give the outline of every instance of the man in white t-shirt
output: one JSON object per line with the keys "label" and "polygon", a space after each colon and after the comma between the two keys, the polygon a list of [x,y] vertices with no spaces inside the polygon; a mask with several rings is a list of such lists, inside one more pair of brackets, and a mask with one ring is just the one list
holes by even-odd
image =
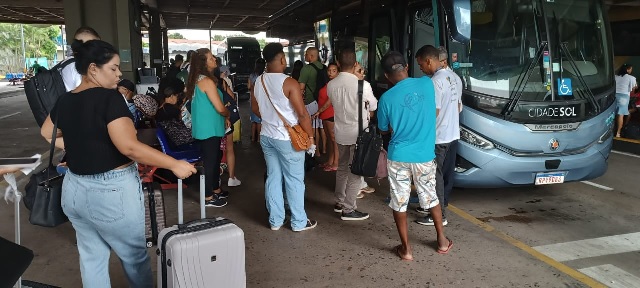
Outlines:
{"label": "man in white t-shirt", "polygon": [[[435,150],[437,166],[436,177],[436,192],[440,203],[442,203],[443,225],[449,224],[446,218],[445,208],[448,204],[449,195],[453,187],[453,176],[456,158],[458,140],[460,136],[459,114],[462,109],[462,104],[461,100],[462,92],[462,88],[461,79],[451,70],[446,68],[446,58],[441,57],[443,48],[438,49],[430,45],[426,45],[419,49],[416,54],[416,58],[422,72],[432,77],[436,94],[436,141]],[[433,218],[430,215],[416,221],[419,224],[433,226],[434,224]],[[416,211],[427,214],[428,210],[419,208]],[[441,65],[429,65],[426,63],[434,63],[435,61]],[[444,53],[446,56],[446,49]]]}
{"label": "man in white t-shirt", "polygon": [[[72,91],[80,85],[82,79],[80,74],[77,71],[75,67],[75,63],[68,63],[60,72],[67,92]],[[85,42],[92,40],[100,40],[100,37],[97,32],[93,29],[89,27],[81,27],[74,33],[74,41],[78,41]],[[72,56],[62,61],[65,62],[70,61],[74,61]]]}
{"label": "man in white t-shirt", "polygon": [[359,112],[358,84],[356,56],[353,49],[344,49],[338,56],[338,62],[341,73],[327,84],[327,93],[334,108],[335,138],[338,145],[339,161],[338,169],[336,173],[336,185],[335,189],[336,203],[334,211],[341,214],[341,219],[346,221],[351,220],[364,220],[369,218],[369,214],[357,211],[356,201],[358,192],[362,189],[362,177],[351,173],[349,166],[352,161],[355,150],[355,146],[360,128],[358,122],[358,115],[362,114],[364,127],[369,126],[370,112],[377,110],[377,100],[374,95],[371,86],[367,81],[363,81],[363,110]]}

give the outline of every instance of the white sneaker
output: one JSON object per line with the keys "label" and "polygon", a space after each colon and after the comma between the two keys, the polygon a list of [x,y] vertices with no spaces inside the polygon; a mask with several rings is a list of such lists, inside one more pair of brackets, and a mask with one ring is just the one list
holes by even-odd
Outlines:
{"label": "white sneaker", "polygon": [[233,187],[241,185],[241,181],[236,178],[229,178],[228,181],[228,187]]}
{"label": "white sneaker", "polygon": [[362,187],[360,191],[366,193],[374,193],[376,191],[375,188],[374,188],[367,186],[363,188]]}

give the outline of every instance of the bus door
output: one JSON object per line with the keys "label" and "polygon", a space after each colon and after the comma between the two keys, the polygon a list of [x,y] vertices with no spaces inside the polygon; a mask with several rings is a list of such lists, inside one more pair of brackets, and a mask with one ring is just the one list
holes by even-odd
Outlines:
{"label": "bus door", "polygon": [[428,1],[428,3],[409,10],[410,14],[409,17],[411,25],[410,29],[411,33],[410,38],[410,50],[407,54],[409,66],[411,67],[410,72],[410,76],[415,77],[421,77],[426,75],[420,70],[415,59],[416,52],[422,47],[426,45],[430,45],[438,47],[439,43],[436,32],[439,31],[437,12],[432,5],[433,1]]}
{"label": "bus door", "polygon": [[387,90],[392,86],[386,78],[381,63],[382,57],[388,52],[395,48],[392,44],[394,35],[393,35],[392,31],[397,31],[395,21],[393,21],[393,10],[388,10],[382,13],[374,15],[370,19],[368,54],[369,59],[368,64],[368,78],[371,84],[374,93],[378,98]]}

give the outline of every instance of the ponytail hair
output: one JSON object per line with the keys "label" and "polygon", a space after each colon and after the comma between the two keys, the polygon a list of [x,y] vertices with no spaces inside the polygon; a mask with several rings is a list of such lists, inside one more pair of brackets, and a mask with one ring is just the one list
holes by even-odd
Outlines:
{"label": "ponytail hair", "polygon": [[[86,26],[81,26],[83,27],[78,28],[74,34],[74,42],[79,40],[76,39],[79,35],[86,34],[93,36],[95,39],[96,40],[100,40],[101,38],[97,32],[97,31],[90,27]],[[74,57],[76,53],[77,51],[73,48],[73,44],[72,46],[72,50]],[[79,42],[83,43],[82,42],[82,41]]]}
{"label": "ponytail hair", "polygon": [[621,77],[627,74],[629,69],[632,68],[632,65],[627,64],[623,64],[618,70],[616,74],[617,76],[621,76]]}
{"label": "ponytail hair", "polygon": [[101,40],[92,40],[84,43],[78,40],[74,40],[72,44],[72,48],[75,53],[75,66],[77,71],[82,75],[87,75],[88,70],[90,65],[93,63],[99,68],[112,60],[115,55],[118,55],[118,51],[110,44]]}

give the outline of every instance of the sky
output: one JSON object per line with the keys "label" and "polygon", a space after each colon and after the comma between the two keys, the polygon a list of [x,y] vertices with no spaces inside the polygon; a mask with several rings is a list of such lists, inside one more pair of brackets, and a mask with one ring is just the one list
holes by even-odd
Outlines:
{"label": "sky", "polygon": [[[174,33],[179,33],[183,35],[186,39],[191,40],[209,40],[209,30],[169,30],[168,32],[169,34]],[[212,30],[210,35],[226,35],[224,36],[232,35],[243,34],[250,37],[254,37],[258,39],[267,39],[267,41],[277,41],[277,38],[266,38],[266,32],[261,32],[257,34],[253,35],[245,34],[239,31],[230,31],[216,30]]]}

